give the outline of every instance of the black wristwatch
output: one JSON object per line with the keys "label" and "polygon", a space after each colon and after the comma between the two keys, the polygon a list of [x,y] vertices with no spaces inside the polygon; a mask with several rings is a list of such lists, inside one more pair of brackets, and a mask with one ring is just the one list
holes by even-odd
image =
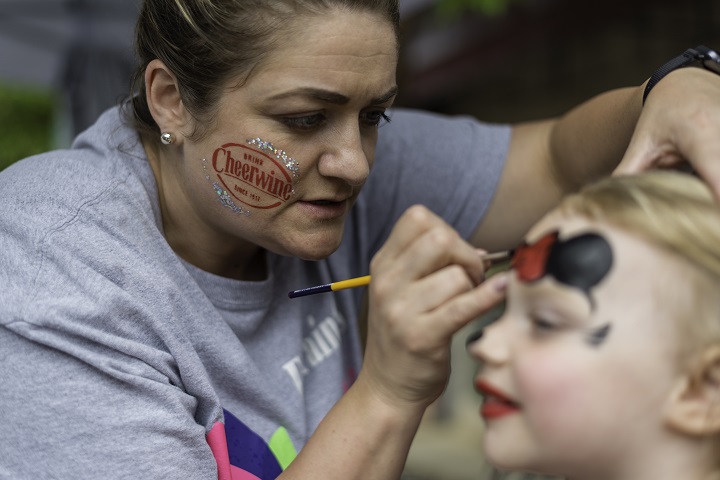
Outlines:
{"label": "black wristwatch", "polygon": [[664,77],[669,73],[679,68],[691,66],[700,67],[720,75],[720,54],[705,46],[701,45],[694,48],[688,49],[679,56],[674,58],[663,65],[652,74],[645,88],[643,96],[643,105],[652,88]]}

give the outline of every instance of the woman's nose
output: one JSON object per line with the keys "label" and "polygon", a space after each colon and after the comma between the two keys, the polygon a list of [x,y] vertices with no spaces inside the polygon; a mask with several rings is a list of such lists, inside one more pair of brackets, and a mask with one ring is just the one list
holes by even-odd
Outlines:
{"label": "woman's nose", "polygon": [[370,160],[364,147],[363,140],[361,133],[357,127],[351,131],[346,131],[335,137],[327,150],[321,157],[318,166],[321,175],[329,177],[341,178],[351,185],[356,186],[362,185],[366,180],[370,172]]}

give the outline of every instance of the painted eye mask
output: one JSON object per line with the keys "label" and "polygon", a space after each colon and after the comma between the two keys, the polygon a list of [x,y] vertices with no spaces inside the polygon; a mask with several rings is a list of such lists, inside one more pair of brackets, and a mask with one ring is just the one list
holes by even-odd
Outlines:
{"label": "painted eye mask", "polygon": [[554,231],[547,234],[531,245],[526,243],[517,248],[510,266],[515,269],[519,280],[528,283],[540,280],[546,275],[550,275],[562,284],[579,289],[587,296],[591,304],[594,305],[590,290],[601,282],[611,269],[613,261],[612,250],[607,240],[599,234],[593,233],[585,233],[562,241],[559,237],[559,232]]}
{"label": "painted eye mask", "polygon": [[[560,283],[577,289],[584,293],[593,309],[595,308],[595,303],[591,295],[591,289],[599,284],[606,276],[611,269],[613,261],[612,250],[608,241],[597,233],[585,233],[563,240],[559,239],[559,231],[551,231],[532,244],[525,243],[516,248],[511,261],[511,268],[515,270],[517,277],[521,282],[528,283],[536,282],[549,275]],[[611,330],[611,325],[607,324],[587,332],[586,341],[589,345],[596,347],[603,343]],[[482,329],[468,338],[467,346],[482,337]]]}

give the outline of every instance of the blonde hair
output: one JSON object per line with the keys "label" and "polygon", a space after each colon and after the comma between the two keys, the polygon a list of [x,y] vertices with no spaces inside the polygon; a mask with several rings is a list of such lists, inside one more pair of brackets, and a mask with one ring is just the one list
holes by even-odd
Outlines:
{"label": "blonde hair", "polygon": [[610,177],[590,185],[565,200],[561,208],[593,220],[601,220],[642,237],[648,241],[672,252],[687,260],[716,279],[720,280],[720,206],[715,200],[710,190],[704,182],[691,175],[673,171],[654,171],[639,175]]}
{"label": "blonde hair", "polygon": [[675,298],[683,298],[680,316],[692,320],[680,322],[678,330],[680,337],[680,362],[689,361],[691,356],[705,347],[720,343],[720,204],[716,201],[707,185],[703,181],[692,175],[675,171],[653,171],[638,175],[610,177],[588,186],[565,199],[559,208],[565,213],[579,215],[594,221],[600,221],[619,228],[671,253],[689,267],[683,270],[682,278],[677,279],[677,292],[669,292]]}
{"label": "blonde hair", "polygon": [[688,302],[692,312],[683,312],[684,316],[693,315],[693,322],[683,322],[679,331],[682,336],[683,353],[697,352],[699,348],[720,342],[720,264],[720,206],[705,183],[693,175],[674,171],[652,171],[640,175],[609,177],[584,188],[577,193],[566,198],[560,206],[561,211],[582,216],[590,220],[603,222],[635,235],[662,249],[670,252],[689,266],[678,285],[685,284],[692,295]]}

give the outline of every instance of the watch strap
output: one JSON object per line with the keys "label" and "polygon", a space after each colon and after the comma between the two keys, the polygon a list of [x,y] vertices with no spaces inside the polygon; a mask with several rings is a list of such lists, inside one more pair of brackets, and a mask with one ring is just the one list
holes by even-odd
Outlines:
{"label": "watch strap", "polygon": [[695,64],[707,68],[702,60],[709,59],[716,62],[715,56],[718,54],[708,56],[706,52],[714,52],[707,47],[701,45],[695,48],[690,48],[678,56],[665,63],[653,73],[646,85],[643,95],[642,102],[644,104],[649,93],[656,84],[669,73],[680,68]]}

